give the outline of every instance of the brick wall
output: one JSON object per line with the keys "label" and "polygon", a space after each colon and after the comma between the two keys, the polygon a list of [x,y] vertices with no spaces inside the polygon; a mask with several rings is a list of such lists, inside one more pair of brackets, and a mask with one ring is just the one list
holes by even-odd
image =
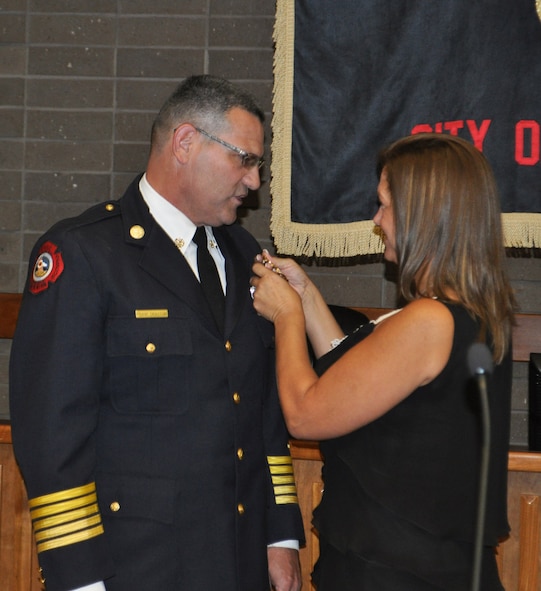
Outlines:
{"label": "brick wall", "polygon": [[[195,73],[209,73],[225,76],[250,89],[264,106],[270,123],[272,82],[272,31],[275,0],[73,0],[1,0],[0,11],[0,291],[20,291],[23,286],[29,252],[36,238],[56,220],[76,214],[91,204],[120,196],[131,178],[145,167],[150,126],[157,109],[182,77]],[[330,303],[346,305],[393,306],[394,286],[381,263],[343,266],[310,265],[306,267]],[[541,259],[535,258],[509,259],[509,267],[524,312],[541,312]],[[270,199],[267,182],[241,213],[243,223],[260,241],[263,246],[273,248],[269,231]],[[513,408],[512,443],[526,442],[527,404],[526,367],[516,366]],[[0,341],[0,417],[8,417],[7,384],[8,342]]]}

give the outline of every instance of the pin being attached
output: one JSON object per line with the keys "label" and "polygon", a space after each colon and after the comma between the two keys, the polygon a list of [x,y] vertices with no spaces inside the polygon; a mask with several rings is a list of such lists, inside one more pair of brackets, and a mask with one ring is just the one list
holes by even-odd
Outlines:
{"label": "pin being attached", "polygon": [[261,262],[267,269],[269,269],[287,281],[286,277],[283,273],[278,266],[275,265],[268,259],[263,255]]}

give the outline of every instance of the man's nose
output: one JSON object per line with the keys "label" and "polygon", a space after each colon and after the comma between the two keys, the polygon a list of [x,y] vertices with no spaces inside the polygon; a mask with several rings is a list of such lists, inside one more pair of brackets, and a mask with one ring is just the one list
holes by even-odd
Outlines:
{"label": "man's nose", "polygon": [[260,170],[257,166],[253,166],[247,170],[244,179],[244,184],[251,190],[257,190],[261,185]]}

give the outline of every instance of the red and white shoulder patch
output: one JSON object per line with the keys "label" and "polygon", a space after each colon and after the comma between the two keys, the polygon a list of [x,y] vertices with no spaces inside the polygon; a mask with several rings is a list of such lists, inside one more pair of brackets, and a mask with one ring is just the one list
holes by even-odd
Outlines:
{"label": "red and white shoulder patch", "polygon": [[42,246],[39,251],[38,256],[32,270],[32,275],[29,288],[31,293],[37,294],[47,289],[50,282],[55,282],[63,272],[64,268],[64,263],[60,252],[58,252],[58,248],[54,243],[47,241]]}

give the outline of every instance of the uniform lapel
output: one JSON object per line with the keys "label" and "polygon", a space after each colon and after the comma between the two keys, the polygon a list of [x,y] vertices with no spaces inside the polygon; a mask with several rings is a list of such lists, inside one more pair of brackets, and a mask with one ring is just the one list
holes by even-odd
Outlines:
{"label": "uniform lapel", "polygon": [[139,192],[137,179],[130,187],[121,201],[125,240],[141,248],[141,256],[139,264],[143,270],[154,278],[177,297],[182,300],[199,315],[205,319],[205,323],[216,330],[214,320],[209,310],[201,287],[185,258],[175,245],[151,215]]}

